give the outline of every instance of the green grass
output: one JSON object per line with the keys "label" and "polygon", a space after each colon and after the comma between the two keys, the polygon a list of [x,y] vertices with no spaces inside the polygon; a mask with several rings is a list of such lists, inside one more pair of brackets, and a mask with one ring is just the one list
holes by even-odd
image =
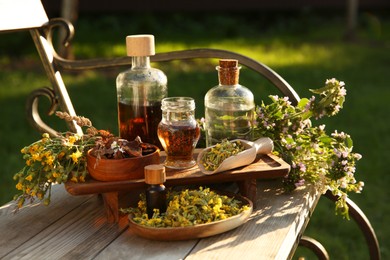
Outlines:
{"label": "green grass", "polygon": [[[308,89],[321,87],[326,79],[335,77],[346,82],[347,96],[345,106],[338,116],[325,120],[329,133],[335,129],[349,133],[354,140],[354,150],[364,155],[357,168],[357,179],[365,182],[365,188],[362,194],[354,194],[350,197],[361,207],[373,225],[379,239],[383,259],[389,258],[390,226],[385,224],[390,212],[388,203],[390,178],[387,162],[390,145],[388,115],[389,111],[388,102],[390,92],[388,74],[390,70],[390,20],[384,19],[385,15],[361,13],[360,17],[358,42],[350,43],[342,41],[344,24],[342,16],[310,13],[302,13],[297,15],[283,14],[233,14],[221,15],[211,13],[200,19],[196,14],[150,14],[107,16],[82,16],[76,25],[76,35],[73,41],[74,54],[79,58],[125,56],[125,35],[150,32],[155,35],[157,52],[203,47],[227,49],[247,55],[270,66],[291,84],[302,97],[311,95]],[[29,92],[34,89],[49,85],[39,61],[31,39],[27,31],[10,34],[0,34],[0,106],[2,113],[0,128],[1,147],[0,152],[0,205],[11,200],[15,191],[12,176],[24,165],[19,151],[23,147],[41,136],[29,126],[24,113],[24,104]],[[117,123],[115,79],[120,70],[90,71],[77,74],[68,73],[63,75],[77,113],[91,118],[96,127],[117,132]],[[334,215],[334,205],[322,198],[305,233],[314,237],[326,246],[332,259],[367,259],[367,250],[362,236],[353,221],[346,221]],[[203,115],[203,97],[207,90],[217,84],[216,60],[195,60],[187,62],[174,62],[154,64],[167,74],[169,81],[169,96],[183,95],[195,97],[197,118]],[[259,104],[263,99],[267,103],[269,94],[279,94],[266,80],[244,68],[241,72],[240,83],[252,89]],[[61,121],[44,116],[50,123],[63,130],[65,126]],[[42,100],[42,115],[48,107],[47,101]],[[301,249],[300,254],[311,256]]]}

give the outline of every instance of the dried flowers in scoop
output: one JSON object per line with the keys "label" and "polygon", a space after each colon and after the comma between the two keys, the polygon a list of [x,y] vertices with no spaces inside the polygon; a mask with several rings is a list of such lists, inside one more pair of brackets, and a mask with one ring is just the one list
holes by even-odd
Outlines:
{"label": "dried flowers in scoop", "polygon": [[226,139],[225,139],[220,143],[219,143],[214,146],[208,151],[204,153],[201,159],[201,162],[205,169],[205,170],[212,171],[216,170],[226,158],[230,157],[239,153],[245,149],[246,148],[242,145],[240,141],[238,141],[232,142]]}

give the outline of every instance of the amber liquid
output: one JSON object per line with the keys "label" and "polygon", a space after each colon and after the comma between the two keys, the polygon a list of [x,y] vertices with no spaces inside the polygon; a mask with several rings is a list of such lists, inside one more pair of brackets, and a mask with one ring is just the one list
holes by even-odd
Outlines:
{"label": "amber liquid", "polygon": [[161,106],[161,102],[156,102],[149,106],[139,106],[126,104],[119,102],[118,105],[118,109],[119,129],[121,138],[129,140],[134,140],[138,136],[141,138],[142,142],[147,143],[153,144],[161,148],[162,148],[161,144],[157,135],[157,131],[158,125],[161,120],[162,116]]}
{"label": "amber liquid", "polygon": [[200,135],[200,129],[196,122],[190,125],[171,125],[160,123],[158,130],[158,135],[161,143],[165,151],[166,151],[167,157],[165,164],[167,167],[180,169],[185,168],[192,167],[196,163],[193,157],[193,152],[199,139]]}

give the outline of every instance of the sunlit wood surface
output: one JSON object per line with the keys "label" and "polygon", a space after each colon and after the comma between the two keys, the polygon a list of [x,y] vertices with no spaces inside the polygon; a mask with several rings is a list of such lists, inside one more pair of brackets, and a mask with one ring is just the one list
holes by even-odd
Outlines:
{"label": "sunlit wood surface", "polygon": [[257,182],[257,198],[254,202],[255,208],[249,220],[244,224],[233,230],[208,238],[174,242],[170,241],[153,241],[136,236],[128,227],[127,215],[121,216],[118,223],[109,222],[106,217],[101,197],[94,195],[71,196],[62,185],[54,185],[51,205],[47,206],[36,204],[25,206],[16,214],[12,213],[16,205],[13,201],[0,208],[0,259],[146,259],[288,259],[295,249],[297,240],[304,229],[311,214],[315,207],[320,195],[316,193],[312,187],[303,187],[292,193],[286,194],[282,191],[281,179]]}

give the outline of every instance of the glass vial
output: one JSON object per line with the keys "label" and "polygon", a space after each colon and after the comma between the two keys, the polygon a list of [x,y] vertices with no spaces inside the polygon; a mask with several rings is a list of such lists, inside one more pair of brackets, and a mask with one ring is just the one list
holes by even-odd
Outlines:
{"label": "glass vial", "polygon": [[164,166],[155,164],[156,165],[149,165],[144,168],[145,178],[145,183],[148,184],[148,188],[146,190],[146,199],[147,213],[149,218],[153,218],[152,217],[154,213],[154,209],[159,209],[160,214],[166,212],[167,204],[167,193],[164,184],[166,180],[166,175]]}
{"label": "glass vial", "polygon": [[154,35],[135,35],[126,37],[127,55],[132,57],[132,65],[130,69],[120,73],[116,79],[118,108],[118,113],[119,133],[120,137],[130,141],[139,136],[143,142],[153,144],[162,147],[157,136],[157,129],[158,125],[161,120],[161,100],[167,96],[167,77],[162,71],[151,67],[150,62],[150,56],[155,55],[154,40]]}
{"label": "glass vial", "polygon": [[221,59],[218,66],[216,68],[218,72],[219,84],[208,91],[205,96],[205,120],[206,146],[211,146],[221,142],[224,139],[232,140],[233,139],[238,139],[253,140],[253,134],[254,114],[255,106],[253,93],[247,88],[239,84],[239,72],[238,61],[233,59]]}
{"label": "glass vial", "polygon": [[162,119],[158,127],[158,136],[167,156],[164,165],[169,168],[180,169],[189,168],[197,164],[193,157],[193,153],[200,136],[200,128],[195,118],[195,102],[193,98],[187,97],[171,97],[163,99],[161,108],[162,112]]}

